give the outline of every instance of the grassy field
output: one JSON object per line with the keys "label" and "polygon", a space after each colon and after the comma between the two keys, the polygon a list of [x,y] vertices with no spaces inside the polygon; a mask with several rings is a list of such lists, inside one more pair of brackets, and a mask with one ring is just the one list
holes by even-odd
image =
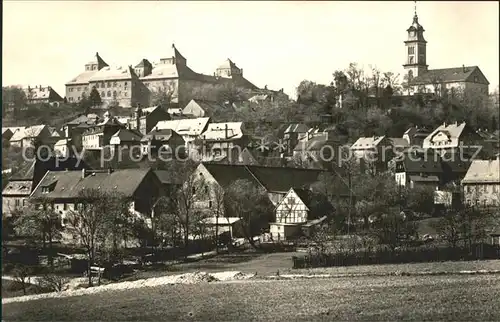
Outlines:
{"label": "grassy field", "polygon": [[280,321],[341,320],[499,320],[498,300],[500,296],[500,278],[494,275],[477,276],[390,277],[372,277],[279,281],[260,281],[225,283],[213,283],[190,285],[173,285],[151,288],[144,288],[131,291],[119,291],[59,299],[49,299],[3,305],[3,319],[8,321],[15,320],[171,320],[179,321],[200,320],[226,320],[276,320]]}

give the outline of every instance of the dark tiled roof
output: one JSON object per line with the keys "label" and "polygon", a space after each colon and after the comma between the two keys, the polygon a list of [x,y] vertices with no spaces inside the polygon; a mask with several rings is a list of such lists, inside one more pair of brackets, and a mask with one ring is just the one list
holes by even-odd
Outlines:
{"label": "dark tiled roof", "polygon": [[467,67],[462,67],[439,69],[435,69],[429,70],[425,73],[416,77],[411,82],[416,85],[423,84],[429,84],[433,83],[437,80],[440,82],[462,82],[467,80],[478,67],[476,66],[471,66]]}
{"label": "dark tiled roof", "polygon": [[438,177],[434,175],[426,176],[414,175],[410,175],[410,180],[416,182],[438,182],[440,181]]}
{"label": "dark tiled roof", "polygon": [[65,159],[61,158],[52,157],[46,161],[37,160],[28,163],[16,174],[10,180],[32,180],[35,185],[39,182],[48,170],[55,171],[61,171],[66,169],[73,170],[79,170],[84,168],[89,169],[89,166],[82,160],[79,161],[78,159],[73,157]]}
{"label": "dark tiled roof", "polygon": [[227,187],[232,183],[237,180],[247,180],[259,186],[262,186],[259,182],[252,174],[245,165],[227,165],[211,163],[202,163],[205,167],[219,184],[223,187]]}
{"label": "dark tiled roof", "polygon": [[[108,172],[94,172],[88,171],[88,175],[82,178],[82,171],[61,171],[57,172],[49,171],[33,192],[32,197],[43,197],[58,199],[70,198],[71,199],[78,198],[80,192],[84,189],[98,189],[110,192],[112,191],[120,193],[127,197],[132,197],[150,170],[151,169],[123,169],[116,170],[109,174]],[[50,185],[55,183],[54,189],[47,193],[42,193],[42,187]]]}
{"label": "dark tiled roof", "polygon": [[182,184],[182,181],[179,176],[172,175],[172,172],[171,172],[167,170],[155,170],[154,172],[162,184]]}
{"label": "dark tiled roof", "polygon": [[443,168],[440,156],[432,151],[421,152],[417,151],[408,151],[403,154],[403,160],[405,171],[411,173],[434,173],[439,174],[443,172]]}
{"label": "dark tiled roof", "polygon": [[287,192],[290,188],[294,187],[298,188],[307,187],[318,181],[319,175],[325,172],[321,170],[305,169],[282,167],[272,167],[248,166],[249,169],[261,184],[265,187],[267,191],[280,192]]}

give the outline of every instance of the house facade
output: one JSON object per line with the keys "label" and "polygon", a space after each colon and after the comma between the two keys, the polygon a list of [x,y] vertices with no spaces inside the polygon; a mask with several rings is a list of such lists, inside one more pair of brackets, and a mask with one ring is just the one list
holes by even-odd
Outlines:
{"label": "house facade", "polygon": [[104,147],[110,145],[111,137],[121,129],[125,129],[127,127],[125,125],[117,121],[117,119],[108,112],[106,112],[103,121],[91,126],[86,127],[86,128],[82,135],[82,147],[87,150],[100,150]]}
{"label": "house facade", "polygon": [[440,153],[453,152],[461,152],[467,155],[474,155],[478,149],[482,149],[483,144],[483,140],[479,134],[464,122],[460,123],[455,122],[451,124],[444,123],[433,131],[423,140],[423,149],[434,149]]}
{"label": "house facade", "polygon": [[243,122],[227,122],[223,123],[209,123],[206,130],[201,134],[200,138],[202,143],[201,148],[202,161],[211,161],[229,157],[234,155],[233,151],[236,150],[237,156],[246,147],[249,142],[249,137],[243,132],[245,131]]}
{"label": "house facade", "polygon": [[52,157],[46,160],[35,160],[26,164],[21,170],[10,178],[9,182],[2,192],[2,212],[8,215],[20,210],[29,205],[29,198],[33,190],[42,179],[47,171],[63,171],[66,169],[74,170],[75,169],[89,169],[88,165],[84,162],[73,157],[66,157],[62,158]]}
{"label": "house facade", "polygon": [[31,200],[35,203],[41,198],[49,200],[52,205],[52,209],[61,216],[64,222],[66,217],[70,211],[78,211],[78,205],[83,202],[80,192],[84,189],[98,189],[103,191],[120,193],[128,201],[128,208],[132,214],[139,216],[149,214],[154,203],[159,197],[163,195],[163,188],[161,183],[158,178],[151,169],[126,169],[114,170],[110,169],[102,171],[90,170],[83,169],[79,171],[48,171],[42,179],[34,189],[30,196]]}
{"label": "house facade", "polygon": [[500,206],[500,159],[494,160],[474,160],[471,164],[462,182],[465,203],[470,205],[485,206]]}
{"label": "house facade", "polygon": [[[313,199],[311,191],[305,189],[291,188],[281,201],[278,204],[276,208],[276,221],[271,223],[270,224],[270,233],[273,241],[281,241],[295,239],[304,235],[311,235],[313,226],[320,224],[330,215],[333,210],[333,207],[326,207],[319,211],[325,211],[321,214],[311,214],[312,199]],[[312,215],[318,218],[312,218],[311,215]]]}
{"label": "house facade", "polygon": [[29,104],[36,104],[45,103],[53,105],[57,105],[62,102],[63,102],[63,98],[50,86],[46,86],[38,85],[39,86],[32,87],[28,86],[27,88],[22,88],[26,96],[26,102]]}
{"label": "house facade", "polygon": [[190,155],[194,153],[194,155],[198,156],[198,152],[196,148],[196,144],[195,142],[205,130],[206,130],[210,120],[207,116],[203,118],[187,119],[178,119],[174,120],[162,121],[158,122],[155,129],[159,130],[168,129],[172,130],[180,135],[184,140],[186,149]]}
{"label": "house facade", "polygon": [[34,147],[35,144],[40,145],[45,145],[51,147],[60,139],[60,136],[55,136],[51,129],[46,125],[34,125],[21,128],[14,132],[14,133],[9,141],[10,145],[21,148]]}
{"label": "house facade", "polygon": [[147,155],[155,155],[159,153],[166,154],[173,157],[183,157],[185,152],[185,142],[183,138],[179,134],[174,131],[170,129],[162,129],[160,130],[154,129],[146,135],[142,137],[140,141],[141,149],[141,153],[146,156]]}

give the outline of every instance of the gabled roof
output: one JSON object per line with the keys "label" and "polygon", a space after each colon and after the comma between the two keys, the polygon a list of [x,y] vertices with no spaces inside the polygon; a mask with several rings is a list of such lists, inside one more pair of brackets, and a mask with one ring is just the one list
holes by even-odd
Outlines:
{"label": "gabled roof", "polygon": [[108,64],[102,59],[98,53],[97,51],[96,53],[93,60],[89,61],[86,65],[92,64],[96,64],[100,66],[108,66]]}
{"label": "gabled roof", "polygon": [[458,145],[458,141],[463,132],[467,125],[465,122],[460,124],[456,123],[448,124],[445,123],[441,125],[429,134],[424,140],[423,148],[431,147],[433,138],[438,135],[446,136],[448,143],[447,145]]}
{"label": "gabled roof", "polygon": [[32,126],[28,126],[21,129],[21,128],[14,133],[10,140],[11,142],[18,141],[19,141],[26,138],[35,138],[39,136],[46,126],[47,125],[36,125]]}
{"label": "gabled roof", "polygon": [[473,160],[462,182],[463,183],[500,183],[500,159],[494,160]]}
{"label": "gabled roof", "polygon": [[98,119],[97,115],[93,114],[97,117],[90,117],[93,115],[91,114],[87,115],[81,115],[70,121],[65,124],[66,125],[78,125],[83,123],[87,124],[91,124],[91,125],[95,124],[96,120]]}
{"label": "gabled roof", "polygon": [[60,99],[60,96],[53,88],[49,86],[44,86],[46,87],[39,86],[41,87],[34,87],[22,88],[25,93],[27,99],[30,100],[45,99],[49,99],[50,97],[51,92],[54,92]]}
{"label": "gabled roof", "polygon": [[255,157],[250,151],[248,148],[244,148],[246,149],[243,149],[239,155],[238,154],[237,164],[248,165],[259,165],[259,163]]}
{"label": "gabled roof", "polygon": [[239,69],[234,62],[230,61],[232,60],[228,58],[216,69],[232,69],[230,70],[236,69],[240,70]]}
{"label": "gabled roof", "polygon": [[187,119],[183,119],[162,121],[158,122],[156,126],[157,129],[170,129],[176,132],[180,135],[184,135],[197,136],[203,132],[207,125],[209,121],[208,116],[203,118]]}
{"label": "gabled roof", "polygon": [[291,124],[285,129],[284,133],[305,133],[310,130],[310,127],[304,124],[296,123],[295,124]]}
{"label": "gabled roof", "polygon": [[217,182],[220,186],[224,188],[228,186],[232,183],[237,180],[247,180],[253,183],[258,186],[263,187],[261,183],[257,180],[249,170],[247,166],[243,165],[231,165],[211,163],[201,163]]}
{"label": "gabled roof", "polygon": [[243,122],[227,122],[223,123],[209,123],[207,129],[202,134],[203,139],[208,140],[216,140],[237,139],[242,138],[244,134],[243,131]]}
{"label": "gabled roof", "polygon": [[114,67],[106,66],[97,72],[89,78],[89,82],[107,81],[112,80],[130,80],[134,76],[136,76],[133,70],[129,65],[128,67],[122,66]]}
{"label": "gabled roof", "polygon": [[137,68],[138,67],[144,67],[149,65],[153,65],[146,59],[142,59],[139,64],[138,63],[135,67]]}
{"label": "gabled roof", "polygon": [[389,138],[389,140],[391,143],[393,147],[409,147],[409,142],[402,138]]}
{"label": "gabled roof", "polygon": [[320,174],[326,172],[322,170],[279,167],[248,166],[248,168],[258,181],[265,187],[267,191],[285,193],[292,187],[300,188],[309,186],[317,181]]}
{"label": "gabled roof", "polygon": [[120,142],[128,142],[135,141],[139,142],[143,135],[134,130],[130,129],[121,129],[116,132],[116,133],[112,135],[111,139],[115,138],[119,138]]}
{"label": "gabled roof", "polygon": [[443,173],[443,168],[440,156],[432,150],[428,151],[420,152],[422,151],[410,150],[412,151],[407,151],[402,154],[404,168],[406,173],[433,173],[438,174]]}
{"label": "gabled roof", "polygon": [[[412,84],[417,85],[437,83],[462,82],[469,81],[474,81],[470,79],[472,74],[476,71],[482,74],[478,66],[470,66],[466,67],[461,67],[438,69],[432,69],[412,79]],[[486,81],[487,85],[490,83]]]}
{"label": "gabled roof", "polygon": [[28,181],[9,181],[9,182],[2,192],[2,196],[27,195],[26,196],[30,195],[32,188],[32,183],[34,183],[30,180],[26,180]]}
{"label": "gabled roof", "polygon": [[374,136],[372,137],[360,137],[351,147],[351,149],[369,149],[376,148],[382,141],[385,137],[386,136]]}
{"label": "gabled roof", "polygon": [[[88,175],[82,178],[82,171],[60,171],[58,172],[48,171],[33,192],[31,197],[44,197],[57,199],[58,198],[62,199],[69,198],[71,199],[78,198],[80,193],[85,189],[100,189],[101,191],[116,192],[123,194],[126,197],[132,197],[146,176],[152,170],[148,169],[121,169],[116,170],[109,174],[108,172],[94,172],[88,171]],[[53,190],[47,193],[42,193],[42,187],[52,184],[55,184]]]}
{"label": "gabled roof", "polygon": [[173,136],[178,136],[181,140],[182,138],[176,132],[170,129],[154,129],[144,136],[142,137],[141,142],[145,142],[149,141],[153,139],[153,137],[157,140],[162,141],[166,141],[170,140]]}
{"label": "gabled roof", "polygon": [[323,134],[316,135],[309,139],[304,141],[299,142],[295,148],[294,147],[294,152],[295,152],[318,151],[329,142],[327,133],[321,133]]}

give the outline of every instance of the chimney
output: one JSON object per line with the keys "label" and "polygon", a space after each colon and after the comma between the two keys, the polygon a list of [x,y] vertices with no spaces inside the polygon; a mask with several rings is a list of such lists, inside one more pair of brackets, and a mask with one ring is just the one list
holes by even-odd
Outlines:
{"label": "chimney", "polygon": [[227,140],[228,136],[228,126],[229,125],[225,124],[225,137]]}
{"label": "chimney", "polygon": [[464,64],[463,67],[463,72],[466,73],[466,68]]}
{"label": "chimney", "polygon": [[82,177],[80,178],[84,179],[86,175],[86,171],[85,168],[83,168],[81,174],[82,172]]}

